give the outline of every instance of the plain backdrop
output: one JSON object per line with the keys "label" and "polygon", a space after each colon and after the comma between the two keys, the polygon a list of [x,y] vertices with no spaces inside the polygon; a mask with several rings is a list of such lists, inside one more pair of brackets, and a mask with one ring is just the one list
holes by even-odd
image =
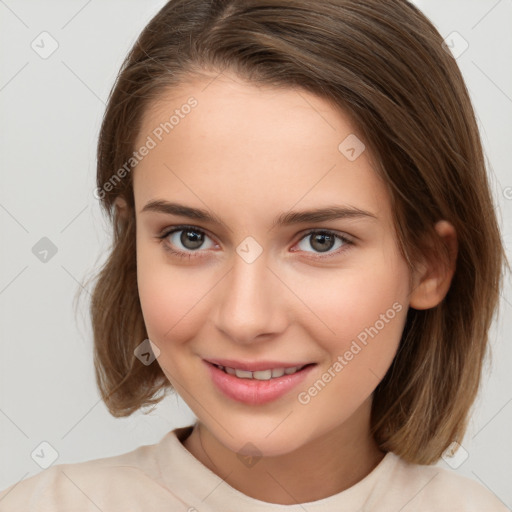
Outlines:
{"label": "plain backdrop", "polygon": [[[34,454],[49,442],[57,457],[54,463],[72,463],[124,453],[139,446],[157,442],[171,429],[193,423],[194,415],[179,397],[169,396],[148,416],[139,412],[124,420],[111,417],[100,398],[94,382],[91,333],[85,300],[75,318],[73,302],[76,291],[105,258],[111,232],[94,196],[97,136],[106,100],[123,59],[146,23],[166,1],[162,0],[78,0],[58,1],[0,0],[0,169],[0,226],[1,232],[0,289],[0,489],[43,471]],[[459,54],[457,61],[463,73],[476,110],[505,243],[510,256],[512,201],[512,174],[510,166],[510,142],[512,138],[512,2],[508,0],[419,0],[415,1]],[[512,420],[512,352],[510,342],[512,327],[510,279],[507,275],[500,316],[491,333],[493,359],[487,363],[483,385],[459,457],[450,462],[455,471],[479,481],[495,493],[508,507],[512,507],[512,443],[510,435]],[[40,260],[37,249],[44,246],[49,252],[46,263]],[[442,458],[437,465],[451,467]]]}

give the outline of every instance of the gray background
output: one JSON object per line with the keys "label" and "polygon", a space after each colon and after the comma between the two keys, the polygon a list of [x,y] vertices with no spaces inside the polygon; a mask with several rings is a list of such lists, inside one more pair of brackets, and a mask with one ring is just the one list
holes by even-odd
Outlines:
{"label": "gray background", "polygon": [[[0,256],[0,489],[43,471],[38,458],[30,454],[39,453],[44,440],[52,446],[58,456],[54,463],[72,463],[124,453],[141,445],[158,442],[169,429],[193,423],[194,415],[179,397],[168,397],[148,416],[138,413],[124,419],[112,418],[100,399],[94,383],[91,336],[86,301],[81,301],[76,318],[72,304],[76,291],[105,258],[110,231],[93,195],[95,172],[95,145],[105,102],[122,60],[141,30],[165,0],[43,1],[0,0],[0,167],[1,171],[0,204],[1,251]],[[507,250],[510,256],[512,201],[512,176],[509,151],[512,138],[512,0],[415,0],[459,54],[457,58],[475,106]],[[450,463],[457,472],[477,480],[494,492],[508,507],[512,507],[512,443],[509,435],[512,417],[512,374],[510,278],[507,274],[500,315],[491,332],[493,358],[487,364],[485,380],[462,448]],[[46,236],[58,251],[43,263],[32,250]],[[44,59],[30,45],[39,45],[39,52],[51,50],[50,36],[39,36],[45,30],[59,44],[54,53]],[[443,459],[437,465],[451,467]]]}

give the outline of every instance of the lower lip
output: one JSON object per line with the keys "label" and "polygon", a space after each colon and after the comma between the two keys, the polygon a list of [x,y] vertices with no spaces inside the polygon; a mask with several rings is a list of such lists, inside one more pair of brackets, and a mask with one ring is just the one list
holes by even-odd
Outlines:
{"label": "lower lip", "polygon": [[236,401],[252,405],[264,404],[277,399],[281,397],[291,390],[305,379],[315,365],[308,366],[293,374],[267,380],[243,379],[226,373],[210,363],[204,361],[208,368],[212,379],[217,388],[228,397]]}

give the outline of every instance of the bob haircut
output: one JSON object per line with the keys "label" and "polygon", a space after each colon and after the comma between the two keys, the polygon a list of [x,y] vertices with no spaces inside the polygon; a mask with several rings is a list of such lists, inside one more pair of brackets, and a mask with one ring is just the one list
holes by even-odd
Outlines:
{"label": "bob haircut", "polygon": [[[132,178],[125,165],[132,157],[144,114],[164,93],[194,77],[213,77],[228,69],[251,83],[282,88],[298,88],[316,94],[349,115],[375,159],[375,170],[385,183],[391,199],[394,226],[400,251],[412,272],[423,256],[447,261],[448,253],[433,228],[443,218],[454,225],[458,239],[457,265],[449,291],[439,306],[425,310],[409,308],[399,348],[387,373],[374,391],[371,419],[372,434],[383,451],[392,451],[410,463],[433,464],[454,440],[461,443],[479,387],[488,344],[488,334],[498,303],[506,258],[493,205],[480,138],[471,101],[459,69],[433,24],[413,5],[404,0],[170,0],[149,22],[127,55],[111,91],[99,135],[96,193],[114,229],[110,254],[96,275],[90,308],[94,341],[95,376],[100,393],[111,414],[119,418],[162,401],[167,390],[174,390],[157,364],[143,365],[133,352],[147,337],[137,287],[135,215]],[[114,203],[118,196],[127,202],[127,214],[123,216]]]}

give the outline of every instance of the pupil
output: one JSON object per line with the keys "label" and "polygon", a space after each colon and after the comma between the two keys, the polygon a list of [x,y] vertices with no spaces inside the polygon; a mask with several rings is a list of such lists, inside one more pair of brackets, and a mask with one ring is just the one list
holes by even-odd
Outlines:
{"label": "pupil", "polygon": [[[325,252],[332,248],[334,240],[334,238],[332,235],[323,233],[318,233],[313,235],[313,239],[311,243],[313,247],[321,252]],[[315,245],[318,243],[318,246]]]}
{"label": "pupil", "polygon": [[180,240],[183,245],[189,249],[195,249],[201,246],[203,242],[204,234],[196,232],[192,230],[183,230],[181,235]]}

